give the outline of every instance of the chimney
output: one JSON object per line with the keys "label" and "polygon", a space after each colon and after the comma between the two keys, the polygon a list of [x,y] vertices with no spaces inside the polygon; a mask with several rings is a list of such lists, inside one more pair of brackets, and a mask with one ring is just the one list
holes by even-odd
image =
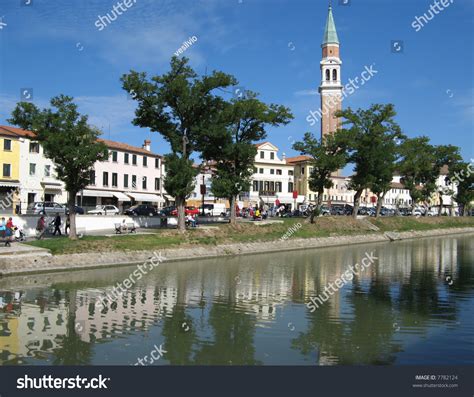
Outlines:
{"label": "chimney", "polygon": [[283,152],[282,155],[282,160],[286,162],[286,153]]}
{"label": "chimney", "polygon": [[148,150],[146,151],[151,151],[151,141],[147,139],[144,142],[143,149]]}

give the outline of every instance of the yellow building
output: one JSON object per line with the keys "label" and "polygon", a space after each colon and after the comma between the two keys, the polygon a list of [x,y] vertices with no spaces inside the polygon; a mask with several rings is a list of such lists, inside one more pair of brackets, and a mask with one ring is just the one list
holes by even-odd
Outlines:
{"label": "yellow building", "polygon": [[0,127],[0,214],[4,214],[6,215],[13,214],[17,200],[18,192],[20,188],[19,176],[20,160],[20,142],[17,135]]}

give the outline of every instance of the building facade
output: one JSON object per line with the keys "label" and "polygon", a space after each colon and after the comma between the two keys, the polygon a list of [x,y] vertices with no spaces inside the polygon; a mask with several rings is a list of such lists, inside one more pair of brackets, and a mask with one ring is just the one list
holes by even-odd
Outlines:
{"label": "building facade", "polygon": [[0,126],[0,214],[5,215],[9,215],[13,214],[19,199],[20,183],[20,141],[18,136],[7,128]]}

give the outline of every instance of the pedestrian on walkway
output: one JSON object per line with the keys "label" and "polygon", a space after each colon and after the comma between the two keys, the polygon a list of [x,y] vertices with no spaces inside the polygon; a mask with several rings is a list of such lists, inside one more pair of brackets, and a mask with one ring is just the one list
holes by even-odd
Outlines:
{"label": "pedestrian on walkway", "polygon": [[42,215],[38,220],[36,228],[37,233],[37,237],[35,237],[39,240],[43,238],[45,231],[45,217]]}
{"label": "pedestrian on walkway", "polygon": [[59,214],[60,213],[56,213],[56,215],[54,221],[54,230],[53,235],[55,236],[57,231],[58,232],[60,237],[62,233],[60,229],[61,223],[61,218]]}
{"label": "pedestrian on walkway", "polygon": [[65,234],[68,234],[70,229],[70,215],[68,214],[66,218],[65,225]]}

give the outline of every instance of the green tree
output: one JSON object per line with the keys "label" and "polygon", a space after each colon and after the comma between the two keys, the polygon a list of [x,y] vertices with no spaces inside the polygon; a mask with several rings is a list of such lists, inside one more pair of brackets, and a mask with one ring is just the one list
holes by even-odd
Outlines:
{"label": "green tree", "polygon": [[455,200],[461,208],[460,209],[460,213],[464,216],[468,216],[468,212],[472,207],[471,203],[474,201],[474,163],[460,162],[453,166],[452,169],[453,174],[450,181],[453,186],[457,187],[457,191],[454,197]]}
{"label": "green tree", "polygon": [[[302,141],[297,142],[293,145],[293,149],[298,151],[303,155],[311,156],[311,162],[312,170],[308,180],[309,188],[313,191],[317,193],[317,213],[322,205],[324,189],[329,189],[333,187],[333,183],[331,177],[333,173],[344,167],[347,163],[348,158],[347,147],[348,141],[347,134],[338,131],[333,134],[324,135],[319,141],[313,134],[306,132]],[[313,216],[311,216],[311,223],[315,222]]]}
{"label": "green tree", "polygon": [[[343,118],[342,126],[350,126],[341,130],[349,136],[349,163],[354,164],[355,173],[351,178],[349,188],[355,191],[353,217],[357,216],[361,196],[364,190],[375,187],[379,195],[383,196],[389,187],[393,174],[393,162],[395,158],[396,147],[395,140],[403,138],[399,125],[393,120],[396,114],[393,104],[374,104],[367,110],[359,109],[355,112],[351,108],[337,112],[336,117]],[[388,166],[389,170],[379,168]]]}
{"label": "green tree", "polygon": [[193,190],[194,180],[197,170],[193,168],[190,158],[193,153],[199,149],[202,140],[216,118],[215,114],[223,110],[224,100],[213,93],[217,89],[223,88],[236,84],[235,78],[222,72],[215,71],[209,76],[198,77],[196,73],[188,64],[188,59],[174,56],[171,60],[171,69],[168,73],[148,79],[146,73],[140,73],[133,71],[122,76],[121,80],[124,88],[138,103],[133,124],[160,133],[170,145],[172,153],[166,156],[166,176],[164,182],[164,187],[169,194],[175,197],[178,213],[178,227],[181,232],[185,232],[185,203],[187,198]]}
{"label": "green tree", "polygon": [[26,102],[19,102],[13,112],[9,122],[22,128],[34,131],[44,150],[45,156],[53,161],[56,166],[57,177],[65,183],[65,187],[68,193],[68,207],[70,215],[70,228],[69,239],[77,239],[75,216],[76,195],[90,183],[90,176],[95,162],[105,160],[108,156],[108,150],[105,145],[97,140],[101,132],[88,125],[88,117],[79,113],[72,97],[61,95],[51,99],[50,105],[57,110],[47,109],[39,110],[34,104]]}
{"label": "green tree", "polygon": [[266,126],[276,126],[288,123],[293,117],[289,109],[283,106],[272,104],[268,105],[258,100],[255,93],[247,92],[243,99],[233,99],[218,116],[218,120],[206,135],[206,140],[202,147],[203,157],[207,160],[214,160],[216,164],[216,169],[212,179],[212,193],[217,197],[228,198],[230,205],[231,213],[230,220],[232,224],[236,222],[235,206],[238,195],[243,191],[249,190],[255,157],[257,152],[255,145],[257,141],[265,138],[267,134]]}

